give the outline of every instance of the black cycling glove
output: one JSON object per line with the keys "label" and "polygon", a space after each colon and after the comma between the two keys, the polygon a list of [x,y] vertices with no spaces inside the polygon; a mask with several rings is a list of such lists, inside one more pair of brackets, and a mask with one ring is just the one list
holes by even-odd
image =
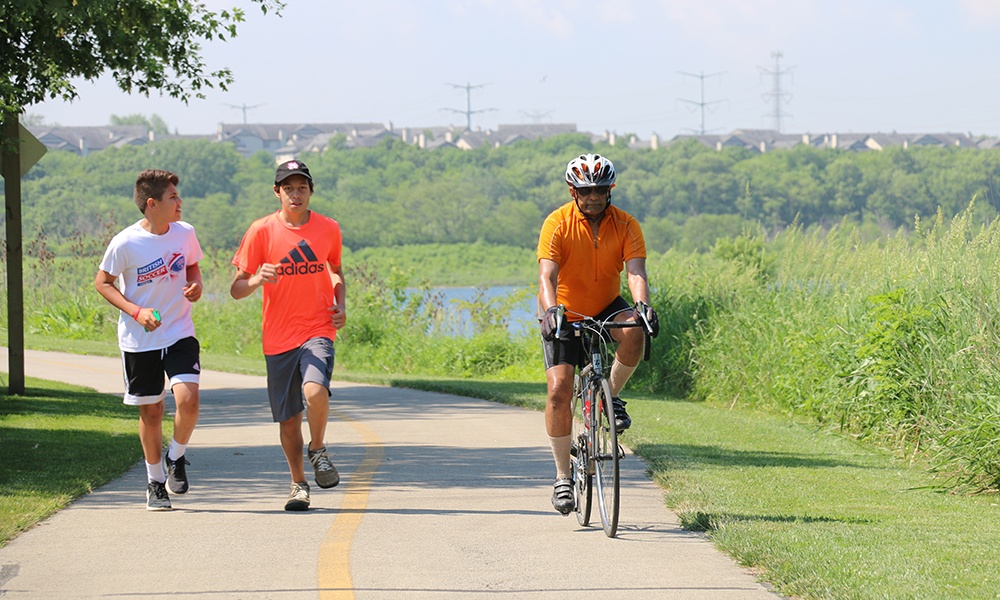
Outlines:
{"label": "black cycling glove", "polygon": [[658,336],[659,330],[659,324],[657,315],[655,311],[651,306],[647,306],[647,312],[646,317],[651,329],[650,336],[654,338]]}
{"label": "black cycling glove", "polygon": [[645,307],[646,311],[646,322],[649,323],[649,337],[655,337],[660,334],[660,319],[656,316],[656,312],[653,307],[641,301],[640,303],[636,304],[636,308]]}
{"label": "black cycling glove", "polygon": [[546,310],[541,319],[541,335],[545,341],[553,341],[555,338],[557,324],[556,323],[558,310],[558,306],[552,306]]}

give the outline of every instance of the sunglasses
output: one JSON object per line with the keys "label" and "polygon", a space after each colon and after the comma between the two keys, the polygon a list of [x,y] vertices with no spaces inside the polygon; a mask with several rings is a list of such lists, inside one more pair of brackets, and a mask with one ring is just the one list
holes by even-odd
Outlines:
{"label": "sunglasses", "polygon": [[597,193],[597,195],[606,195],[610,192],[611,186],[605,185],[603,186],[587,187],[583,187],[575,188],[578,195],[584,197],[588,197],[593,193]]}

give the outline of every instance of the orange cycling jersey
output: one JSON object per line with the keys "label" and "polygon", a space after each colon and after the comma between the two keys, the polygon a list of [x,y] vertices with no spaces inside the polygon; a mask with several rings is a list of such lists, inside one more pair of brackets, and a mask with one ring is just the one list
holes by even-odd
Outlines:
{"label": "orange cycling jersey", "polygon": [[335,220],[312,211],[307,223],[298,227],[287,226],[275,213],[254,222],[247,231],[232,261],[233,265],[246,273],[255,274],[263,263],[277,264],[278,282],[263,285],[263,354],[274,355],[299,347],[313,337],[326,337],[334,341],[336,334],[328,310],[335,302],[330,266],[340,267],[342,246],[340,226]]}
{"label": "orange cycling jersey", "polygon": [[551,213],[543,224],[537,249],[537,258],[555,261],[558,266],[557,302],[564,305],[570,311],[594,317],[607,307],[620,295],[622,269],[628,260],[646,257],[645,243],[639,224],[631,215],[614,206],[608,206],[596,237],[589,222],[576,206],[575,201],[571,201]]}

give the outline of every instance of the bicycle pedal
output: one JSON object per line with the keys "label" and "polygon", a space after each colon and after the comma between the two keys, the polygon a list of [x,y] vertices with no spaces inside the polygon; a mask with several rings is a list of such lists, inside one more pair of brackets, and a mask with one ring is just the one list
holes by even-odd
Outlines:
{"label": "bicycle pedal", "polygon": [[619,444],[618,447],[618,458],[621,459],[625,458],[626,456],[625,450],[624,450],[623,446]]}

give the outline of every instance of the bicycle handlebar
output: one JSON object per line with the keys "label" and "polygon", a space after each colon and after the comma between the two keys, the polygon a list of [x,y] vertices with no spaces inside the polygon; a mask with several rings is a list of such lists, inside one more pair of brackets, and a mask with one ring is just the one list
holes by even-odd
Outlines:
{"label": "bicycle handlebar", "polygon": [[[648,361],[650,357],[650,342],[652,331],[652,327],[647,317],[647,310],[650,306],[639,300],[634,306],[619,310],[610,317],[626,310],[633,310],[639,317],[639,321],[614,321],[609,319],[603,321],[584,315],[577,315],[583,317],[580,321],[567,322],[571,327],[578,331],[582,330],[587,323],[595,324],[602,329],[621,329],[639,327],[643,327],[644,341],[643,361]],[[555,338],[559,339],[566,311],[565,305],[557,304]]]}

